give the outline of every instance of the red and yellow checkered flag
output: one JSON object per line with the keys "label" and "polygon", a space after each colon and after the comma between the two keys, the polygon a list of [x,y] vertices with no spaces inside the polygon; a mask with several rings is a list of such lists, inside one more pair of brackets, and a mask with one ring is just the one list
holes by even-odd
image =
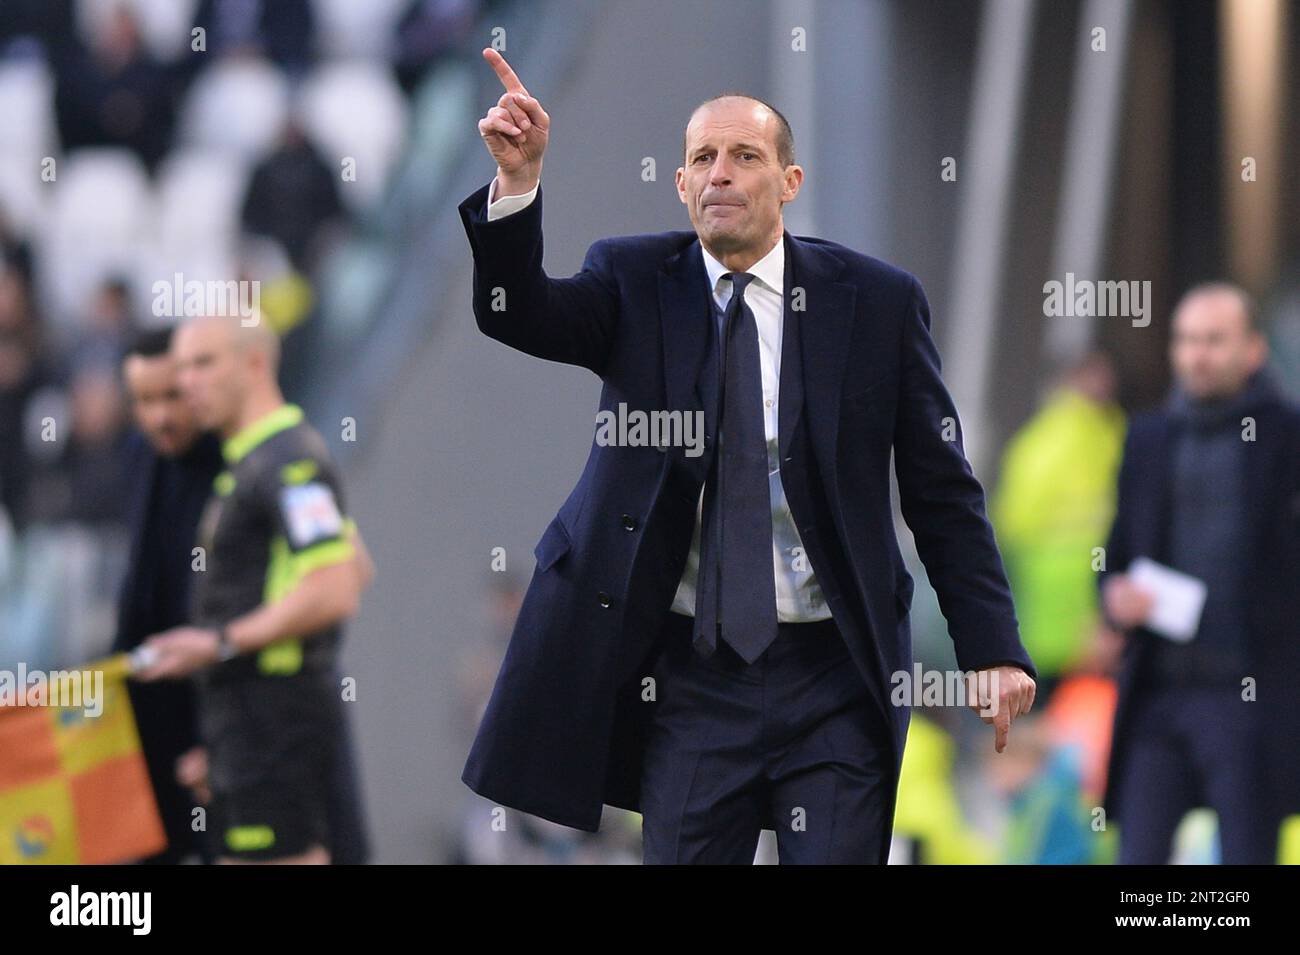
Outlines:
{"label": "red and yellow checkered flag", "polygon": [[102,672],[102,711],[92,716],[81,706],[0,706],[0,864],[87,864],[128,862],[164,849],[166,840],[147,771],[126,686],[130,658],[122,653],[81,669],[83,679]]}

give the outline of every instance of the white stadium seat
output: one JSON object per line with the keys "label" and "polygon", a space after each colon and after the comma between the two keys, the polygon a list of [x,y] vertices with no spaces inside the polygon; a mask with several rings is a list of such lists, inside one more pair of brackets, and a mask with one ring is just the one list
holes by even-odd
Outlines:
{"label": "white stadium seat", "polygon": [[46,66],[38,60],[0,61],[0,150],[7,154],[40,157],[54,155],[57,149],[57,134],[54,122],[54,78]]}
{"label": "white stadium seat", "polygon": [[275,144],[288,114],[290,96],[288,82],[279,69],[267,61],[253,58],[229,58],[216,63],[196,78],[183,109],[180,125],[182,144],[253,160],[268,152]]}
{"label": "white stadium seat", "polygon": [[386,68],[363,62],[341,62],[323,65],[312,72],[304,82],[296,108],[299,121],[331,169],[341,171],[343,157],[351,157],[356,162],[356,181],[340,181],[342,198],[354,211],[369,208],[380,196],[404,145],[408,107],[400,89]]}
{"label": "white stadium seat", "polygon": [[389,55],[395,25],[409,4],[409,0],[370,0],[366,3],[359,3],[354,0],[312,0],[320,52],[325,56],[338,57],[371,57],[384,58]]}
{"label": "white stadium seat", "polygon": [[248,179],[249,169],[242,161],[196,150],[183,150],[170,155],[158,170],[155,197],[156,218],[141,248],[131,276],[139,305],[147,311],[151,303],[153,283],[159,280],[171,281],[178,272],[187,280],[222,281],[236,279],[240,210]]}
{"label": "white stadium seat", "polygon": [[112,274],[132,274],[139,246],[149,230],[154,205],[146,172],[139,158],[128,150],[116,148],[94,148],[75,151],[59,162],[48,206],[48,224],[37,236],[38,282],[55,321],[76,320],[100,283]]}
{"label": "white stadium seat", "polygon": [[43,225],[47,199],[55,185],[41,181],[41,157],[37,155],[23,155],[0,150],[0,211],[10,226],[20,234],[30,234]]}
{"label": "white stadium seat", "polygon": [[233,242],[238,233],[240,209],[248,178],[248,167],[242,162],[194,150],[184,150],[170,154],[160,168],[157,175],[158,238],[163,244],[176,247],[215,242]]}

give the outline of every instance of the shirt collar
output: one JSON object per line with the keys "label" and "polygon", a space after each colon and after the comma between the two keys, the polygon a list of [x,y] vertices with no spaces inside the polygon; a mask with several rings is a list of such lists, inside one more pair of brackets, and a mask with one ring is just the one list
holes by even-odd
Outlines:
{"label": "shirt collar", "polygon": [[223,456],[228,464],[235,464],[260,444],[281,431],[289,429],[302,421],[303,413],[299,406],[286,403],[250,423],[223,442],[222,449]]}
{"label": "shirt collar", "polygon": [[[784,232],[774,246],[767,254],[746,271],[755,276],[756,280],[780,296],[784,296],[784,274],[785,254]],[[717,292],[719,278],[730,270],[709,253],[701,242],[701,247],[711,292]]]}

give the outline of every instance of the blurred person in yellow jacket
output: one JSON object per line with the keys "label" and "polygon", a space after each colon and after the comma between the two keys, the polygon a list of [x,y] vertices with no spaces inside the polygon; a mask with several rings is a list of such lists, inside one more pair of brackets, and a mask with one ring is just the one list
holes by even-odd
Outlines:
{"label": "blurred person in yellow jacket", "polygon": [[1092,549],[1102,547],[1116,506],[1114,485],[1125,433],[1125,417],[1115,400],[1116,378],[1111,360],[1101,352],[1090,352],[1070,366],[1036,413],[1010,440],[1003,456],[998,488],[990,504],[994,527],[1006,564],[1025,646],[1039,667],[1045,701],[1062,676],[1081,664],[1090,651],[1092,637],[1099,620]]}
{"label": "blurred person in yellow jacket", "polygon": [[894,841],[905,840],[911,849],[909,861],[915,864],[953,865],[990,864],[998,862],[998,850],[993,841],[975,828],[967,819],[959,798],[955,770],[957,743],[945,729],[921,710],[914,710],[909,723],[908,737],[900,777],[897,808],[894,820]]}

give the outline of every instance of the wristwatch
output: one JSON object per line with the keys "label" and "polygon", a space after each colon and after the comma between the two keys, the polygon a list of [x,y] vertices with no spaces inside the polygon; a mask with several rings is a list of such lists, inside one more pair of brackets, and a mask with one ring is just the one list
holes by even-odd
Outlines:
{"label": "wristwatch", "polygon": [[216,629],[218,642],[217,645],[217,662],[225,662],[237,656],[239,651],[231,639],[226,626],[222,625]]}

